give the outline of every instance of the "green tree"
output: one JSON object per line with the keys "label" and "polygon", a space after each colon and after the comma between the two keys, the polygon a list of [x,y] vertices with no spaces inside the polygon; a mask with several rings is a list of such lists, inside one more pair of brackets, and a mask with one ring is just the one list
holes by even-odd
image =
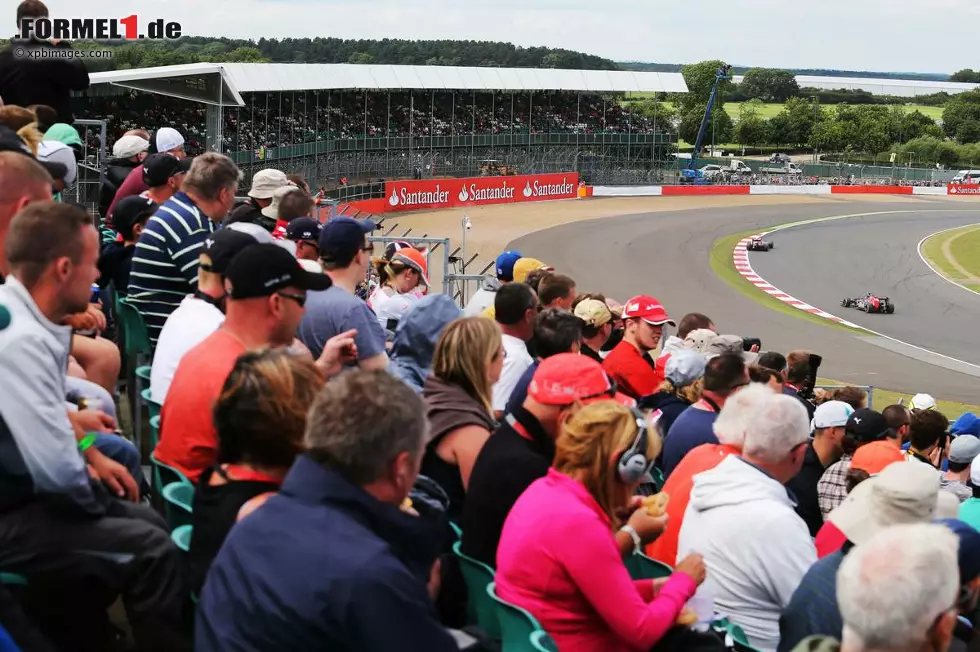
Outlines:
{"label": "green tree", "polygon": [[741,104],[739,114],[739,119],[734,128],[733,135],[736,142],[744,146],[759,146],[768,142],[769,134],[769,124],[761,115],[762,102],[758,100],[753,100]]}
{"label": "green tree", "polygon": [[968,68],[958,71],[949,77],[949,81],[953,82],[976,83],[980,83],[980,72],[977,72],[972,69]]}
{"label": "green tree", "polygon": [[770,103],[782,103],[791,97],[797,97],[800,93],[800,89],[794,75],[790,72],[782,70],[767,68],[753,68],[746,72],[739,87],[740,91],[746,96]]}
{"label": "green tree", "polygon": [[370,53],[362,52],[356,52],[351,54],[347,61],[348,63],[357,64],[370,64],[374,63],[374,57]]}
{"label": "green tree", "polygon": [[[679,94],[678,98],[686,111],[698,103],[702,106],[702,113],[709,98],[716,79],[716,73],[718,69],[727,64],[719,59],[683,66],[681,70],[689,91],[687,94]],[[729,79],[720,81],[718,95],[715,106],[719,106],[723,104],[724,97],[733,90],[733,82]]]}
{"label": "green tree", "polygon": [[646,98],[632,103],[632,109],[636,114],[641,115],[652,121],[656,121],[658,125],[658,129],[662,128],[665,129],[673,125],[677,118],[678,112],[671,106],[651,98]]}
{"label": "green tree", "polygon": [[252,47],[239,47],[227,53],[221,61],[234,62],[249,62],[253,63],[268,62],[270,59],[264,58],[258,48]]}
{"label": "green tree", "polygon": [[819,120],[823,119],[824,115],[820,106],[801,98],[788,98],[782,111],[770,120],[772,142],[800,147],[807,145],[810,141],[815,126]]}
{"label": "green tree", "polygon": [[955,139],[961,143],[978,142],[980,138],[980,89],[978,89],[956,95],[950,99],[943,111],[943,129],[946,135]]}
{"label": "green tree", "polygon": [[[713,109],[706,128],[704,145],[710,144],[714,134],[714,143],[719,144],[731,141],[733,129],[733,121],[724,109],[716,104]],[[681,110],[678,132],[679,137],[692,145],[696,142],[698,131],[706,109],[706,102]]]}

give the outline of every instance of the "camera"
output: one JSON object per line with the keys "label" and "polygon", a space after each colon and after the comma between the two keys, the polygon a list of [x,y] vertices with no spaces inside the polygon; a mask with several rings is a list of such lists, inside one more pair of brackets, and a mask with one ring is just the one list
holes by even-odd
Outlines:
{"label": "camera", "polygon": [[755,346],[758,347],[757,350],[761,351],[761,338],[753,338],[747,337],[743,339],[743,351],[748,352]]}
{"label": "camera", "polygon": [[810,354],[808,360],[808,370],[806,378],[799,390],[798,395],[807,400],[812,400],[815,396],[814,389],[816,384],[816,380],[819,367],[822,363],[822,356],[815,354]]}

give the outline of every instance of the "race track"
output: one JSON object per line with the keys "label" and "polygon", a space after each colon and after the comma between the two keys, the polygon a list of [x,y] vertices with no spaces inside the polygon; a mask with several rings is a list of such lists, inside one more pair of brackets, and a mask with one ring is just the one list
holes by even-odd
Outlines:
{"label": "race track", "polygon": [[[927,349],[929,344],[944,344],[939,353],[965,355],[970,334],[976,331],[980,312],[980,297],[958,289],[926,270],[912,270],[918,258],[914,248],[923,235],[956,225],[980,222],[980,211],[941,214],[941,210],[969,208],[965,204],[912,198],[901,201],[877,202],[835,200],[819,204],[767,206],[666,212],[612,217],[562,225],[520,237],[511,244],[574,276],[580,291],[602,291],[623,301],[633,294],[649,293],[658,297],[676,319],[693,310],[711,315],[721,332],[763,338],[763,348],[785,352],[802,347],[824,355],[820,375],[855,384],[880,386],[908,393],[927,391],[951,400],[975,402],[980,394],[980,367],[960,364],[881,337],[860,335],[773,311],[728,285],[711,270],[708,256],[715,240],[726,235],[814,218],[886,211],[913,211],[918,214],[859,219],[857,226],[848,226],[844,220],[809,226],[773,235],[778,247],[768,255],[753,254],[752,263],[758,273],[785,292],[839,315],[838,300],[849,293],[868,292],[871,279],[881,284],[875,291],[892,293],[898,306],[896,315],[865,315],[849,308],[842,316],[857,323],[864,317],[875,330]],[[842,246],[839,229],[870,229],[873,248]],[[934,313],[929,319],[916,319],[916,307],[931,299]],[[895,332],[887,332],[881,325],[891,318]],[[980,360],[980,356],[973,354],[965,361]]]}

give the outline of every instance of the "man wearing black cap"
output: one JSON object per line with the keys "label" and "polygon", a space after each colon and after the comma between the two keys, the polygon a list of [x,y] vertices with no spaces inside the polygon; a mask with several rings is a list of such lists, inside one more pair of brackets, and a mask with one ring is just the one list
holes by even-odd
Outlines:
{"label": "man wearing black cap", "polygon": [[[253,244],[240,251],[231,262],[225,273],[226,304],[224,321],[220,328],[187,353],[179,363],[161,411],[162,428],[155,455],[158,460],[181,471],[194,483],[202,471],[215,463],[217,458],[217,440],[211,409],[238,357],[246,351],[266,347],[288,346],[292,343],[306,304],[308,291],[323,291],[331,286],[331,279],[323,274],[306,272],[289,252],[275,244]],[[324,348],[328,353],[316,362],[324,372],[335,371],[336,353],[329,343]]]}
{"label": "man wearing black cap", "polygon": [[151,398],[158,403],[163,404],[178,366],[183,356],[217,330],[223,322],[226,296],[224,285],[224,276],[234,257],[245,248],[258,242],[252,235],[228,228],[216,232],[206,240],[204,249],[199,258],[197,290],[184,297],[177,309],[167,318],[155,349],[151,373]]}
{"label": "man wearing black cap", "polygon": [[161,204],[169,199],[180,189],[185,175],[190,169],[193,159],[189,158],[179,159],[169,154],[153,154],[146,158],[143,163],[142,179],[148,188],[145,194],[156,203]]}
{"label": "man wearing black cap", "polygon": [[306,313],[299,326],[298,337],[308,347],[315,358],[319,357],[329,339],[341,333],[352,330],[357,330],[358,365],[362,370],[386,369],[388,361],[385,342],[386,338],[377,317],[367,304],[354,295],[357,285],[364,280],[371,261],[373,245],[368,243],[367,235],[378,227],[372,222],[341,216],[331,219],[323,225],[319,239],[320,259],[326,274],[333,280],[333,286],[324,292],[317,292],[310,295]]}
{"label": "man wearing black cap", "polygon": [[99,288],[105,288],[112,282],[117,292],[127,292],[132,260],[136,243],[148,219],[154,214],[159,206],[150,199],[138,196],[132,196],[124,199],[115,206],[113,226],[122,238],[122,242],[114,241],[107,243],[102,249],[99,261],[100,276],[98,282]]}
{"label": "man wearing black cap", "polygon": [[296,242],[296,258],[315,261],[319,259],[319,247],[318,242],[322,228],[320,223],[315,219],[307,217],[299,217],[289,222],[286,228],[286,239]]}

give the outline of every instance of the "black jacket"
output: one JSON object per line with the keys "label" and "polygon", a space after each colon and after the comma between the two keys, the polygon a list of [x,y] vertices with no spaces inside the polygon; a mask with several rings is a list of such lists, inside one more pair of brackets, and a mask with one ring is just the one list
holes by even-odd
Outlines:
{"label": "black jacket", "polygon": [[659,428],[664,437],[668,432],[670,427],[676,419],[686,408],[690,406],[690,403],[675,395],[667,392],[657,392],[642,398],[638,402],[638,407],[642,410],[660,411]]}
{"label": "black jacket", "polygon": [[226,226],[238,222],[247,222],[257,224],[261,226],[271,233],[275,228],[277,220],[267,217],[261,213],[261,208],[250,199],[249,201],[239,204],[228,214],[223,223]]}
{"label": "black jacket", "polygon": [[104,220],[119,188],[132,170],[141,163],[128,159],[113,158],[107,163],[103,182],[100,188],[99,207],[99,213]]}
{"label": "black jacket", "polygon": [[[13,42],[0,52],[0,96],[5,104],[26,107],[33,104],[49,105],[57,111],[59,122],[70,124],[75,121],[70,106],[70,92],[88,89],[90,82],[88,72],[82,59],[53,56],[55,50],[71,50],[72,46],[67,42],[61,42],[56,45],[41,41]],[[17,49],[35,49],[48,51],[44,57],[15,56]]]}

